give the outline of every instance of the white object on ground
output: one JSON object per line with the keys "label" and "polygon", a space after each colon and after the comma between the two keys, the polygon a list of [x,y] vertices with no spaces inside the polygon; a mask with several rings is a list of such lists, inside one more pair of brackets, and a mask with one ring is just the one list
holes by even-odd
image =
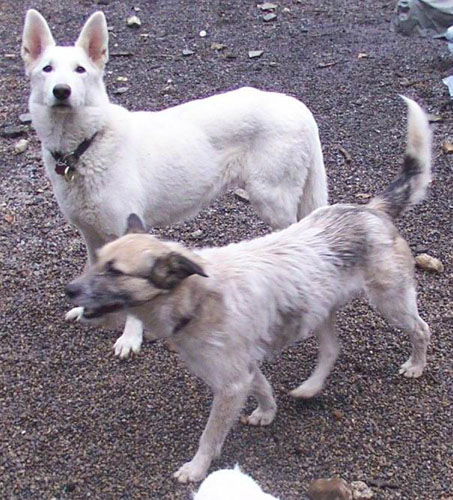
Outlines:
{"label": "white object on ground", "polygon": [[210,474],[202,483],[197,493],[194,493],[193,500],[279,500],[270,494],[265,494],[258,484],[249,476],[241,471],[237,464],[234,469],[221,469]]}

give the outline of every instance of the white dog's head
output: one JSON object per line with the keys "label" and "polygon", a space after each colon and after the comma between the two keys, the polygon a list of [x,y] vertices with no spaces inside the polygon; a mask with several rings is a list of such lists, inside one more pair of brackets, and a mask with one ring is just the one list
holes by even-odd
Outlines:
{"label": "white dog's head", "polygon": [[56,110],[68,111],[75,108],[90,106],[97,106],[106,101],[107,97],[103,82],[103,71],[108,58],[108,32],[104,14],[99,11],[93,14],[85,24],[74,46],[65,47],[56,45],[48,25],[46,21],[40,13],[32,9],[26,13],[21,51],[27,75],[30,76],[32,89],[30,103],[50,107]]}

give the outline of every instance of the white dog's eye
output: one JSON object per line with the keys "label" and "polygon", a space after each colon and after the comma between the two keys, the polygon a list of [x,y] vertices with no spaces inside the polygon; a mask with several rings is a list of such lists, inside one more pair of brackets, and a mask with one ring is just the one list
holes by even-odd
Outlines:
{"label": "white dog's eye", "polygon": [[75,72],[76,70],[76,72],[81,74],[86,72],[86,69],[82,66],[78,65],[80,66],[77,66]]}
{"label": "white dog's eye", "polygon": [[42,70],[45,72],[47,72],[47,73],[52,71],[53,69],[51,65],[47,65],[45,66],[44,66]]}

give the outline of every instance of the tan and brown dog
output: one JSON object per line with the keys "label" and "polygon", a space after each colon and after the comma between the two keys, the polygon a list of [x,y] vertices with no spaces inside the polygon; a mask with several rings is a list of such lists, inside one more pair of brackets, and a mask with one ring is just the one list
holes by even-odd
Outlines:
{"label": "tan and brown dog", "polygon": [[365,292],[373,306],[390,322],[408,333],[412,342],[412,353],[399,372],[408,377],[420,377],[426,363],[426,351],[430,336],[429,326],[418,316],[413,261],[408,245],[398,232],[392,220],[422,198],[430,181],[431,136],[426,115],[414,101],[408,100],[408,143],[403,167],[397,179],[366,206],[340,204],[318,209],[302,220],[286,229],[257,239],[223,247],[191,251],[177,243],[161,241],[145,232],[143,225],[136,215],[129,216],[129,234],[106,245],[98,251],[98,261],[85,275],[68,285],[67,292],[75,303],[85,308],[85,315],[92,318],[123,309],[144,323],[153,338],[171,338],[177,350],[192,372],[209,384],[215,394],[210,416],[194,458],[174,474],[181,482],[202,480],[213,458],[219,454],[226,435],[237,418],[248,395],[252,394],[258,402],[257,409],[244,420],[251,425],[268,425],[274,420],[277,406],[270,385],[260,370],[259,362],[294,342],[315,334],[319,342],[318,363],[312,375],[290,393],[297,398],[310,398],[320,391],[338,356],[339,346],[334,326],[335,311],[361,292]]}

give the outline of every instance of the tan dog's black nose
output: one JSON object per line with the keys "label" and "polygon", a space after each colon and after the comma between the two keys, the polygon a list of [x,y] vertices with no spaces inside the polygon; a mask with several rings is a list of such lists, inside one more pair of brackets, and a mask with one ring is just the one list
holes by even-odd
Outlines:
{"label": "tan dog's black nose", "polygon": [[69,85],[65,84],[57,84],[53,89],[53,94],[57,99],[62,101],[68,99],[71,94],[71,88]]}
{"label": "tan dog's black nose", "polygon": [[67,296],[71,299],[73,299],[80,295],[81,291],[81,286],[75,282],[71,282],[66,286],[65,291]]}

